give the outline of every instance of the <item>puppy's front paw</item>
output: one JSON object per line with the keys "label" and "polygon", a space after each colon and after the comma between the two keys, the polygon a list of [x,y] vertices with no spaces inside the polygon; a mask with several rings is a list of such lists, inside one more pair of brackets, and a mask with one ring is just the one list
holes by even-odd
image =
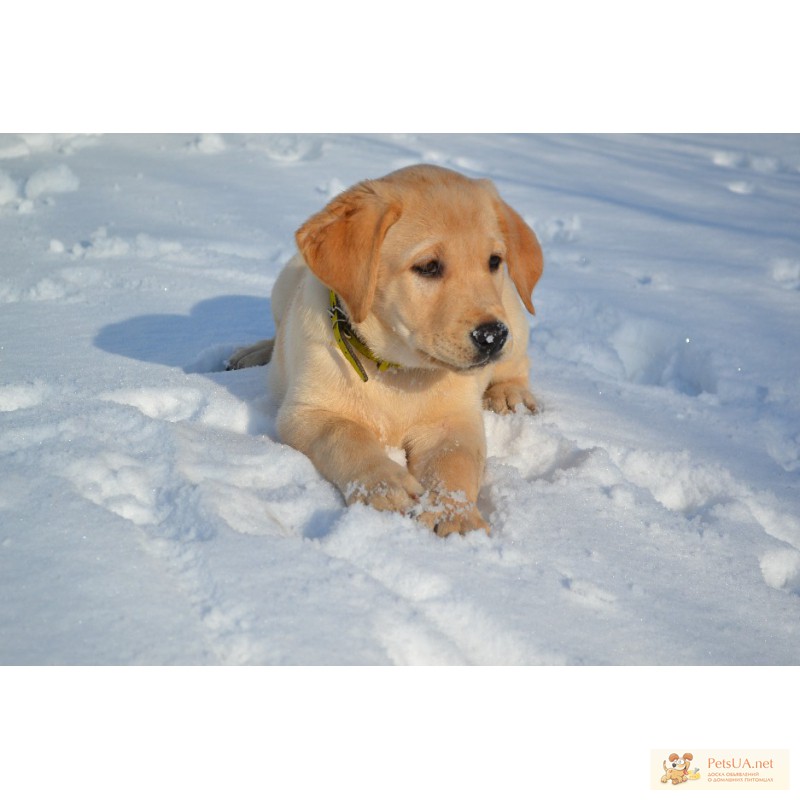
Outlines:
{"label": "puppy's front paw", "polygon": [[439,536],[444,538],[453,533],[464,534],[476,530],[484,530],[486,534],[490,534],[490,526],[478,511],[474,507],[471,511],[441,520],[434,528],[434,532]]}
{"label": "puppy's front paw", "polygon": [[375,470],[361,479],[350,482],[343,493],[348,504],[359,502],[369,505],[381,511],[394,511],[406,514],[415,507],[424,490],[420,483],[404,468],[390,461],[387,465]]}
{"label": "puppy's front paw", "polygon": [[417,519],[435,532],[439,537],[446,537],[453,533],[465,534],[470,531],[483,529],[488,535],[490,529],[489,525],[477,509],[474,503],[469,502],[462,492],[453,492],[440,491],[436,492],[428,492],[422,499],[420,504],[421,512],[415,515]]}
{"label": "puppy's front paw", "polygon": [[535,397],[525,385],[512,381],[504,381],[489,385],[484,394],[483,401],[484,408],[499,414],[515,413],[520,406],[534,414],[539,410]]}

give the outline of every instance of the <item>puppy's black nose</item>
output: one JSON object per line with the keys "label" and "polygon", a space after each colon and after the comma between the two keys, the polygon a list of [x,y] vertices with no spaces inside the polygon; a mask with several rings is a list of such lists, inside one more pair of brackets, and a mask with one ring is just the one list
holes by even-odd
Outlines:
{"label": "puppy's black nose", "polygon": [[508,337],[509,330],[504,323],[498,321],[481,325],[472,331],[471,335],[475,346],[482,356],[490,358],[498,354],[503,347]]}

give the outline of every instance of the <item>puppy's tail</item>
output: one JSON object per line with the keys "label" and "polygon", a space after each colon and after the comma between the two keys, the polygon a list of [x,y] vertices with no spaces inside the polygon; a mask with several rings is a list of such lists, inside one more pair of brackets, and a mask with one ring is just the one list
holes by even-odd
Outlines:
{"label": "puppy's tail", "polygon": [[275,339],[264,339],[252,345],[241,348],[235,351],[225,363],[226,370],[233,370],[266,365],[271,359],[274,347]]}

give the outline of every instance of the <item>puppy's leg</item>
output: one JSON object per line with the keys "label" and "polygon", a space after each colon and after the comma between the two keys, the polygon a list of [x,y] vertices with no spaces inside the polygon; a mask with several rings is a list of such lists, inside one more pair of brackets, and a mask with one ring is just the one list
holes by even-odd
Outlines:
{"label": "puppy's leg", "polygon": [[238,349],[232,354],[226,363],[226,370],[232,370],[265,365],[270,361],[274,347],[274,339],[264,339],[252,345]]}
{"label": "puppy's leg", "polygon": [[476,507],[476,503],[485,463],[485,440],[481,419],[473,419],[449,421],[438,426],[414,430],[407,442],[408,469],[428,491],[423,499],[423,511],[417,518],[442,537],[455,532],[462,533],[483,528],[488,534],[489,526]]}
{"label": "puppy's leg", "polygon": [[499,414],[515,413],[520,407],[532,413],[536,413],[538,409],[536,400],[529,388],[528,380],[529,362],[527,356],[522,356],[498,363],[493,371],[491,380],[483,396],[483,407]]}
{"label": "puppy's leg", "polygon": [[384,447],[368,428],[358,423],[315,408],[282,408],[278,416],[277,424],[279,435],[284,442],[307,455],[322,475],[338,487],[348,504],[361,502],[382,510],[408,512],[416,505],[424,489],[408,470],[389,458]]}
{"label": "puppy's leg", "polygon": [[531,413],[537,413],[538,407],[536,399],[529,389],[526,382],[512,380],[490,384],[483,396],[483,404],[484,408],[499,414],[515,413],[521,408]]}

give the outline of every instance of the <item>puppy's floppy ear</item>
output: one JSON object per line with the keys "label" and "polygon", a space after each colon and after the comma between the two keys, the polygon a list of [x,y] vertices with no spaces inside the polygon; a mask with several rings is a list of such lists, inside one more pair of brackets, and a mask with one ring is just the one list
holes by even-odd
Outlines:
{"label": "puppy's floppy ear", "polygon": [[486,181],[493,191],[493,200],[496,212],[507,247],[506,260],[510,276],[515,285],[525,307],[531,314],[535,313],[531,298],[533,290],[543,271],[543,254],[538,241],[533,231],[524,221],[520,215],[500,198],[491,181]]}
{"label": "puppy's floppy ear", "polygon": [[365,181],[338,195],[324,209],[307,220],[296,233],[296,242],[304,259],[315,275],[344,301],[353,321],[357,323],[363,321],[371,307],[376,287],[380,248],[387,230],[400,216],[400,205],[388,201],[379,196],[373,187],[373,182]]}
{"label": "puppy's floppy ear", "polygon": [[677,753],[671,753],[668,759],[669,761],[673,761],[678,760],[679,757]]}
{"label": "puppy's floppy ear", "polygon": [[688,760],[689,761],[693,760],[693,756],[692,753],[684,753],[683,758],[684,760]]}

